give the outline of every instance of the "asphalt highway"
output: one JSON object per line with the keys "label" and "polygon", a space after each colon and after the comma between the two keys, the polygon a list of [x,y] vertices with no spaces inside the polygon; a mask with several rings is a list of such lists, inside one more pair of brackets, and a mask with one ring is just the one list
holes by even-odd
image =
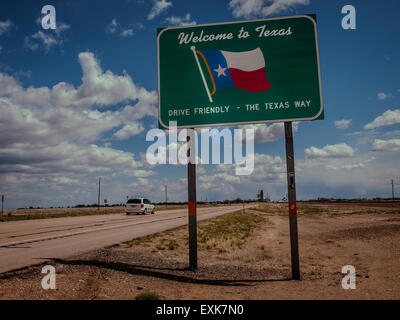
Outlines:
{"label": "asphalt highway", "polygon": [[[124,212],[118,214],[72,217],[17,221],[0,223],[0,273],[14,270],[46,261],[56,258],[64,259],[79,254],[113,245],[187,224],[188,220],[186,208],[185,209],[171,210],[158,211],[154,214],[126,216]],[[224,206],[201,208],[197,209],[198,221],[211,218],[241,209],[242,205]]]}

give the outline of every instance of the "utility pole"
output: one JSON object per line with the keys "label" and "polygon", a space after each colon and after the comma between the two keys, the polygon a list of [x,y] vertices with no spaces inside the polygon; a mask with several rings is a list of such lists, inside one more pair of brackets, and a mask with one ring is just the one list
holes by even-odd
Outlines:
{"label": "utility pole", "polygon": [[167,194],[167,185],[165,185],[165,206],[167,209],[167,199],[168,201]]}
{"label": "utility pole", "polygon": [[394,202],[394,183],[393,179],[391,179],[392,191],[392,199]]}
{"label": "utility pole", "polygon": [[2,211],[1,212],[3,216],[4,210],[4,204],[5,196],[3,193],[1,198],[2,202]]}
{"label": "utility pole", "polygon": [[100,187],[101,181],[101,177],[99,177],[99,181],[98,192],[98,211],[100,208],[100,189],[101,191]]}

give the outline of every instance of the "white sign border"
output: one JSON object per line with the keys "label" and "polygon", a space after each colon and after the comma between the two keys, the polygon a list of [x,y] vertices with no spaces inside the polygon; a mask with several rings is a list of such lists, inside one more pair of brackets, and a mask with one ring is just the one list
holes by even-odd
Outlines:
{"label": "white sign border", "polygon": [[265,19],[243,20],[224,22],[204,24],[189,25],[183,26],[167,27],[161,30],[157,37],[157,60],[158,82],[158,122],[166,129],[170,128],[162,122],[161,118],[161,114],[160,83],[160,71],[159,48],[159,41],[160,37],[165,31],[170,30],[186,28],[232,24],[238,23],[253,22],[257,22],[275,20],[279,20],[297,18],[306,18],[312,21],[314,25],[315,38],[316,52],[317,56],[318,74],[319,81],[320,101],[320,109],[317,115],[313,117],[309,118],[282,119],[274,120],[249,121],[245,122],[240,122],[208,124],[191,125],[181,126],[177,125],[176,128],[182,129],[187,128],[214,127],[227,126],[231,126],[255,124],[266,123],[286,122],[307,121],[314,120],[320,116],[323,111],[322,86],[321,80],[320,63],[318,40],[317,29],[317,25],[315,20],[311,16],[307,15],[295,15],[297,16],[278,17]]}

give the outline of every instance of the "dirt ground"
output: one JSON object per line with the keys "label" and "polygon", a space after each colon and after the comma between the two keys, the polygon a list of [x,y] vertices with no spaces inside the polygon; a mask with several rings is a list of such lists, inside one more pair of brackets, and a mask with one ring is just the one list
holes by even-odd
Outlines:
{"label": "dirt ground", "polygon": [[[56,290],[44,290],[41,286],[42,277],[40,265],[0,275],[0,299],[132,299],[144,292],[156,293],[161,299],[351,299],[400,299],[400,203],[309,203],[299,204],[299,216],[298,220],[301,281],[291,280],[289,228],[286,205],[280,204],[263,205],[256,210],[245,210],[250,214],[262,217],[262,221],[241,244],[234,246],[226,241],[199,243],[199,270],[195,273],[188,269],[187,228],[180,228],[111,248],[107,248],[68,259],[48,262],[56,268]],[[356,271],[356,290],[343,290],[341,283],[344,276],[341,271],[344,265],[353,265]]]}

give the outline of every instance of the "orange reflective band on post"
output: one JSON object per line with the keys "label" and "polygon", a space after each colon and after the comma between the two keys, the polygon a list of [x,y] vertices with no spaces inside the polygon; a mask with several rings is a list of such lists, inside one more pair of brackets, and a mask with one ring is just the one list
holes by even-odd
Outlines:
{"label": "orange reflective band on post", "polygon": [[296,201],[289,201],[289,216],[297,216]]}
{"label": "orange reflective band on post", "polygon": [[192,201],[191,201],[189,202],[188,203],[188,215],[191,216],[196,216],[196,202]]}

